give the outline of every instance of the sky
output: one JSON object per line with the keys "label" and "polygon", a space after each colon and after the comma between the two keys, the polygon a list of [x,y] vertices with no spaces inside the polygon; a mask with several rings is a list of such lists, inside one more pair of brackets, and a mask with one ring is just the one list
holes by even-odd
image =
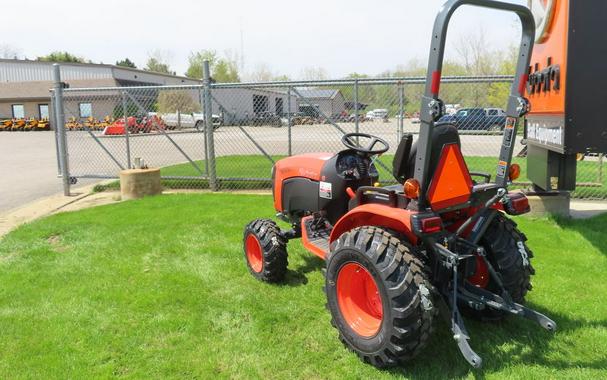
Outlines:
{"label": "sky", "polygon": [[[67,51],[95,62],[112,63],[127,57],[143,68],[151,51],[160,50],[167,57],[172,69],[182,75],[187,69],[187,58],[193,50],[213,49],[221,54],[227,51],[244,56],[244,70],[250,72],[264,65],[276,75],[285,75],[298,80],[306,67],[323,67],[330,78],[338,78],[354,72],[376,75],[416,59],[426,63],[434,18],[445,0],[309,0],[296,2],[281,0],[219,0],[209,1],[177,0],[159,2],[132,0],[79,1],[74,0],[21,0],[3,2],[3,15],[22,15],[26,20],[36,10],[35,22],[19,27],[2,28],[0,43],[12,46],[29,59],[57,50]],[[455,14],[449,32],[447,59],[457,57],[452,47],[457,41],[477,33],[483,33],[491,49],[505,49],[517,43],[520,35],[516,16],[507,13],[465,6]],[[513,3],[526,4],[528,0],[505,0]]]}

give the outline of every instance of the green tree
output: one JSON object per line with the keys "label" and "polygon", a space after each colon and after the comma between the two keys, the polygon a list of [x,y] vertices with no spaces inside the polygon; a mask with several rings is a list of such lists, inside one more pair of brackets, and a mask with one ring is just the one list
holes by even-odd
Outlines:
{"label": "green tree", "polygon": [[201,51],[191,53],[188,59],[189,65],[185,75],[190,78],[199,79],[203,79],[203,62],[208,59],[212,79],[216,82],[228,83],[229,82],[239,82],[240,80],[236,60],[224,57],[219,57],[215,50],[203,50]]}
{"label": "green tree", "polygon": [[203,62],[208,59],[210,68],[212,68],[215,64],[218,59],[217,54],[214,50],[204,50],[200,51],[191,53],[188,59],[189,65],[185,75],[190,78],[197,79],[203,79]]}
{"label": "green tree", "polygon": [[170,74],[172,73],[168,64],[160,61],[155,57],[150,57],[146,63],[146,65],[145,70],[153,72],[163,73]]}
{"label": "green tree", "polygon": [[169,60],[170,62],[170,52],[157,49],[148,54],[148,59],[145,66],[144,70],[155,72],[175,75],[175,72],[170,69]]}
{"label": "green tree", "polygon": [[59,62],[80,63],[86,63],[85,59],[72,54],[65,51],[55,51],[45,56],[41,56],[37,57],[37,61],[52,62]]}
{"label": "green tree", "polygon": [[125,59],[116,62],[116,66],[119,66],[133,68],[137,68],[137,67],[129,58],[125,58]]}
{"label": "green tree", "polygon": [[227,83],[240,82],[238,71],[236,64],[228,61],[224,59],[220,59],[214,66],[212,73],[212,78],[217,82],[223,83]]}
{"label": "green tree", "polygon": [[[493,83],[489,85],[488,94],[488,101],[491,106],[496,107],[504,107],[507,103],[508,98],[510,93],[511,85],[510,83]],[[505,75],[512,75],[515,71],[518,54],[515,47],[511,47],[507,53],[502,55],[501,63],[499,64],[499,68],[496,74]]]}

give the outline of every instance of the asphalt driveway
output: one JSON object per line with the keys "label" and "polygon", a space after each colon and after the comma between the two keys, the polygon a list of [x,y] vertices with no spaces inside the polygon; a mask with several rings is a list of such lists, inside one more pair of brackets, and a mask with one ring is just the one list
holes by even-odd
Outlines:
{"label": "asphalt driveway", "polygon": [[53,132],[2,132],[0,136],[0,213],[17,207],[39,198],[55,194],[62,191],[61,180],[57,176],[57,167]]}

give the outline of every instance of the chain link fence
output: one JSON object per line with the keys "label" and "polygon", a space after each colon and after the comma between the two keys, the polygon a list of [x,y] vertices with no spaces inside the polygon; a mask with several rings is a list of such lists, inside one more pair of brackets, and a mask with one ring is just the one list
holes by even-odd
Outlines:
{"label": "chain link fence", "polygon": [[[389,142],[391,149],[377,160],[382,185],[396,183],[391,175],[393,155],[402,136],[408,133],[413,134],[415,142],[419,129],[419,104],[425,78],[400,78],[366,79],[361,78],[348,80],[225,84],[209,83],[197,86],[157,86],[60,89],[65,117],[59,131],[65,133],[69,174],[72,184],[79,178],[117,179],[119,171],[131,167],[142,159],[149,167],[160,167],[164,186],[171,188],[189,188],[223,190],[269,189],[271,185],[271,169],[276,160],[286,156],[314,152],[336,152],[344,148],[340,140],[345,133],[358,132],[380,136]],[[484,77],[446,77],[442,79],[441,96],[447,106],[445,120],[457,123],[465,157],[470,169],[494,174],[502,139],[503,113],[512,80],[510,76],[488,76]],[[603,156],[586,156],[578,165],[578,187],[573,196],[580,198],[607,199],[607,182],[603,173]],[[514,162],[519,163],[523,169],[517,187],[527,187],[525,148],[521,130],[517,138]]]}

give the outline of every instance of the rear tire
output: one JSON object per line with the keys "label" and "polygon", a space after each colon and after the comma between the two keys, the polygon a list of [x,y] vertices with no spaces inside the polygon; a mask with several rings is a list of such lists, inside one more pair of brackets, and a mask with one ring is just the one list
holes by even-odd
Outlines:
{"label": "rear tire", "polygon": [[283,280],[286,273],[288,264],[286,247],[287,241],[274,221],[267,219],[258,219],[251,222],[245,227],[243,239],[244,257],[250,272],[254,277],[262,281],[271,282],[278,282]]}
{"label": "rear tire", "polygon": [[[501,277],[504,287],[511,296],[514,302],[524,305],[527,292],[532,289],[530,276],[536,273],[529,260],[534,256],[525,243],[527,239],[525,235],[517,229],[515,222],[500,213],[494,219],[481,240],[481,245],[485,248],[488,260]],[[509,314],[503,311],[487,308],[483,310],[474,310],[464,305],[465,314],[484,320],[499,320]],[[487,286],[487,290],[491,291],[499,295],[500,291],[492,279]]]}
{"label": "rear tire", "polygon": [[363,361],[380,368],[391,367],[414,358],[426,345],[432,330],[432,323],[436,310],[432,301],[431,286],[423,270],[423,264],[413,253],[413,248],[386,231],[373,227],[361,227],[345,233],[338,239],[336,245],[327,262],[326,283],[327,306],[332,316],[332,325],[338,330],[340,339],[345,346],[356,353]]}

